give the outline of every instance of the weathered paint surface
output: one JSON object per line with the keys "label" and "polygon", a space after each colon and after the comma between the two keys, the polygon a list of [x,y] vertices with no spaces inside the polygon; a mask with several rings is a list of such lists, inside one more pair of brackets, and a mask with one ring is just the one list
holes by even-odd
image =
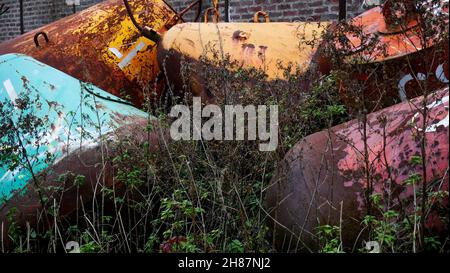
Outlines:
{"label": "weathered paint surface", "polygon": [[[179,24],[167,32],[159,44],[158,57],[160,64],[165,66],[165,71],[170,82],[174,84],[176,89],[181,89],[183,85],[179,64],[183,60],[194,65],[194,71],[200,71],[190,76],[190,89],[196,95],[202,95],[208,99],[208,94],[205,90],[205,80],[201,74],[202,67],[198,65],[202,56],[209,60],[217,60],[229,55],[231,61],[237,62],[240,67],[261,69],[265,71],[269,80],[284,78],[283,71],[278,64],[279,60],[284,67],[290,62],[301,68],[300,72],[315,69],[314,62],[321,74],[327,74],[333,69],[340,69],[340,67],[331,67],[330,60],[333,56],[325,56],[321,47],[335,47],[343,49],[339,42],[323,38],[323,34],[335,32],[335,26],[327,22],[319,23],[264,23],[260,24],[242,23],[209,23],[203,24],[191,23]],[[357,29],[361,28],[364,38],[378,36],[377,46],[371,46],[369,51],[364,49],[366,45],[362,44],[360,35],[349,34],[345,36],[353,47],[348,54],[348,61],[355,62],[355,58],[359,60],[350,77],[361,80],[370,100],[374,101],[371,111],[378,110],[421,95],[421,85],[426,80],[429,91],[445,87],[449,80],[448,43],[436,44],[432,40],[425,46],[421,46],[421,37],[417,33],[418,22],[413,18],[405,29],[388,25],[382,7],[376,7],[350,20],[349,24]],[[355,95],[346,93],[346,82],[342,82],[341,92],[349,108],[354,108]],[[448,12],[447,7],[440,16],[444,18]],[[217,53],[213,55],[211,48]]]}
{"label": "weathered paint surface", "polygon": [[[48,120],[43,126],[39,139],[33,138],[29,135],[23,136],[23,142],[35,143],[26,145],[26,151],[30,158],[34,158],[33,172],[38,173],[50,166],[44,161],[47,151],[55,156],[55,164],[62,161],[72,153],[81,149],[85,150],[98,146],[99,138],[112,132],[118,128],[148,118],[147,114],[129,105],[124,101],[92,85],[84,83],[27,56],[15,54],[0,55],[0,102],[5,103],[15,103],[16,98],[24,94],[28,94],[30,98],[34,99],[38,98],[42,105],[27,110],[33,112],[36,117]],[[31,179],[31,173],[22,167],[11,170],[3,165],[0,169],[0,205],[12,198],[15,193],[25,191]],[[14,121],[21,114],[21,110],[16,108],[13,117]]]}
{"label": "weathered paint surface", "polygon": [[[378,62],[401,57],[430,47],[435,45],[435,39],[430,39],[424,43],[422,34],[421,36],[420,23],[417,14],[411,11],[405,18],[402,23],[397,22],[396,24],[392,23],[390,18],[396,16],[391,14],[393,10],[391,1],[386,1],[385,5],[371,9],[352,19],[348,22],[357,30],[362,32],[357,34],[349,32],[346,36],[352,46],[351,50],[355,52],[361,52],[365,60],[372,62]],[[447,6],[437,7],[433,7],[433,15],[438,19],[448,22],[448,4]],[[383,47],[371,47],[371,50],[364,50],[368,47],[364,44],[370,41],[368,38],[372,36],[377,35],[378,43],[383,45]],[[409,2],[413,6],[415,1],[402,1]]]}
{"label": "weathered paint surface", "polygon": [[[387,1],[383,7],[376,7],[350,20],[349,24],[358,30],[345,35],[351,48],[344,50],[349,52],[347,62],[360,65],[354,65],[354,78],[360,80],[366,91],[368,99],[375,101],[375,105],[379,106],[378,109],[392,105],[396,103],[420,96],[425,88],[425,81],[427,90],[435,90],[447,86],[449,82],[449,48],[448,41],[439,42],[438,36],[424,43],[417,14],[412,13],[407,16],[408,20],[401,26],[389,24],[392,15],[386,10],[392,10],[392,1]],[[434,20],[442,20],[448,23],[448,6],[433,8]],[[339,67],[327,67],[329,62],[323,61],[321,70],[324,74],[331,69],[339,69]],[[334,46],[342,48],[341,42],[336,41]],[[403,1],[410,5],[414,5],[412,1]],[[346,89],[346,82],[342,82],[343,88]],[[350,96],[348,104],[353,104]],[[365,42],[360,41],[363,36]],[[376,44],[366,45],[370,42]]]}
{"label": "weathered paint surface", "polygon": [[[367,210],[366,194],[369,184],[373,185],[373,193],[383,194],[382,202],[392,209],[398,209],[407,214],[412,213],[413,203],[413,187],[404,184],[411,174],[423,174],[422,167],[411,163],[412,156],[421,156],[420,136],[424,134],[422,130],[423,120],[420,112],[424,104],[424,98],[420,97],[368,115],[367,126],[367,154],[363,139],[363,124],[357,119],[307,137],[301,141],[288,153],[278,169],[277,175],[273,179],[268,191],[267,200],[272,215],[276,221],[274,225],[278,245],[286,249],[317,250],[316,227],[327,224],[340,226],[340,215],[342,211],[342,233],[344,246],[353,247],[358,235],[363,228],[360,223]],[[449,92],[447,87],[429,96],[426,102],[428,113],[425,132],[426,142],[426,182],[434,188],[449,191]],[[427,219],[427,226],[438,234],[448,232],[447,228],[432,210]],[[443,204],[434,204],[448,209],[448,197]],[[366,154],[368,165],[365,164]],[[296,234],[291,234],[288,229]]]}
{"label": "weathered paint surface", "polygon": [[[0,44],[0,54],[13,53],[20,53],[28,55],[85,82],[89,82],[117,96],[124,94],[129,95],[135,105],[141,105],[143,101],[143,88],[148,85],[152,87],[159,72],[159,68],[156,56],[156,43],[142,36],[133,24],[127,13],[122,0],[108,0],[75,14],[18,37],[12,40]],[[130,1],[130,5],[139,24],[149,27],[162,34],[174,24],[181,21],[173,21],[176,12],[162,0],[144,0],[142,1]],[[42,36],[37,37],[40,45],[36,47],[34,40],[35,34],[45,32],[50,40],[47,44]]]}
{"label": "weathered paint surface", "polygon": [[[167,75],[177,88],[181,88],[180,63],[183,59],[196,65],[200,64],[200,58],[204,57],[209,60],[224,59],[230,55],[230,61],[235,62],[241,67],[263,69],[267,75],[269,80],[284,78],[283,71],[279,65],[286,66],[291,63],[299,67],[301,71],[305,71],[309,68],[320,41],[313,44],[308,43],[321,36],[331,23],[325,22],[320,23],[263,23],[259,24],[251,23],[186,23],[177,25],[167,32],[159,43],[158,58],[161,65],[166,64]],[[198,72],[191,80],[191,90],[197,95],[204,93],[204,80]]]}
{"label": "weathered paint surface", "polygon": [[[449,50],[448,43],[442,45],[438,45],[404,56],[387,60],[383,62],[370,63],[352,66],[353,72],[350,76],[358,81],[365,92],[367,102],[366,107],[371,111],[378,110],[419,96],[426,92],[439,89],[449,85]],[[348,87],[348,82],[340,82],[341,85],[342,97],[347,104],[351,108],[355,98],[348,90],[352,90],[352,87]]]}

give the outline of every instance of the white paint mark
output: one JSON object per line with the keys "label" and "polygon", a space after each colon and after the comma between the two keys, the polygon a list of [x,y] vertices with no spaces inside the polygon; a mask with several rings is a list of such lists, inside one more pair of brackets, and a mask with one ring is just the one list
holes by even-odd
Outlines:
{"label": "white paint mark", "polygon": [[[408,99],[406,93],[406,84],[410,81],[414,79],[411,74],[407,74],[400,80],[398,86],[399,90],[399,94],[401,101],[407,101]],[[437,68],[435,72],[436,77],[442,82],[444,83],[448,83],[449,81],[446,77],[444,72],[443,65],[444,64],[440,64]],[[416,76],[417,76],[417,80],[423,81],[427,80],[427,76],[423,73],[418,72]]]}
{"label": "white paint mark", "polygon": [[[446,129],[449,125],[449,115],[448,110],[449,112],[449,106],[445,107],[445,108],[447,112],[447,116],[443,119],[441,120],[437,123],[431,125],[426,128],[425,132],[428,133],[436,132],[437,130],[440,126],[444,126]],[[448,95],[444,97],[443,98],[436,101],[427,106],[427,109],[432,109],[448,102],[449,101],[449,97]],[[415,125],[417,118],[418,118],[420,113],[418,112],[412,117],[412,121]],[[422,131],[422,129],[416,126],[415,127],[418,131]]]}
{"label": "white paint mark", "polygon": [[80,4],[80,0],[66,0],[65,3],[66,1],[66,5],[70,6],[75,5],[79,6]]}
{"label": "white paint mark", "polygon": [[438,100],[427,106],[428,109],[431,109],[438,106],[443,104],[449,101],[449,96],[446,96],[442,98],[443,99]]}
{"label": "white paint mark", "polygon": [[418,73],[417,75],[417,79],[423,81],[427,79],[426,75],[422,73]]}
{"label": "white paint mark", "polygon": [[11,173],[11,171],[7,170],[9,171],[5,172],[5,174],[0,178],[0,182],[2,182],[8,178],[10,177]]}
{"label": "white paint mark", "polygon": [[136,56],[138,52],[144,48],[145,48],[146,44],[145,43],[141,41],[130,53],[126,56],[125,57],[118,65],[120,69],[122,69],[129,65],[134,57]]}
{"label": "white paint mark", "polygon": [[423,50],[422,49],[422,48],[420,44],[419,45],[413,44],[415,43],[408,38],[406,36],[403,40],[403,42],[407,44],[413,49],[417,51]]}
{"label": "white paint mark", "polygon": [[123,56],[123,55],[118,49],[114,48],[109,48],[109,51],[113,53],[117,58],[121,59]]}
{"label": "white paint mark", "polygon": [[[449,125],[449,118],[448,107],[446,107],[447,112],[447,116],[436,124],[433,124],[426,129],[426,133],[435,132],[438,130],[436,129],[443,125],[446,129]],[[446,96],[440,100],[435,102],[428,106],[426,107],[430,108],[433,108],[443,104],[449,101],[449,96]]]}
{"label": "white paint mark", "polygon": [[401,79],[398,86],[399,90],[399,94],[401,101],[407,101],[407,99],[405,87],[407,83],[408,82],[412,80],[413,78],[411,74],[407,74]]}
{"label": "white paint mark", "polygon": [[3,84],[6,89],[7,92],[10,98],[10,99],[15,106],[15,102],[18,97],[13,86],[9,78],[8,80],[4,81],[4,83]]}
{"label": "white paint mark", "polygon": [[443,68],[443,64],[440,64],[437,68],[435,73],[437,78],[443,83],[449,83],[449,79],[445,76],[445,73]]}

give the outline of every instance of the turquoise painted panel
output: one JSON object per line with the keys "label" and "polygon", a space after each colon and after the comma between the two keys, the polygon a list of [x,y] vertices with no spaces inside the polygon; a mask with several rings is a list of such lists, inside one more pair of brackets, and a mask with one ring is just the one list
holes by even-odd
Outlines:
{"label": "turquoise painted panel", "polygon": [[[49,164],[53,164],[77,149],[90,147],[98,145],[98,138],[138,118],[147,118],[148,114],[133,107],[129,103],[102,90],[92,85],[84,83],[62,72],[37,61],[30,57],[18,54],[8,54],[0,56],[0,100],[3,104],[5,109],[10,109],[12,123],[18,122],[21,114],[32,113],[46,122],[32,132],[21,135],[21,139],[24,144],[27,155],[31,160],[33,173],[38,173],[47,168]],[[30,182],[31,174],[26,168],[15,167],[0,161],[0,205],[10,199],[15,192],[26,190],[25,185]],[[25,94],[38,102],[25,109],[17,104]],[[5,150],[6,137],[0,142],[0,149]],[[46,157],[50,152],[55,159],[47,163]]]}

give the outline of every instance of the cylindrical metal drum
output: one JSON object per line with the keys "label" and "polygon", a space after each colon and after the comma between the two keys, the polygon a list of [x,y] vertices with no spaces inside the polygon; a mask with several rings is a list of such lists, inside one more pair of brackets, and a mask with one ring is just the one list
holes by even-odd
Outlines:
{"label": "cylindrical metal drum", "polygon": [[[146,87],[152,93],[159,70],[156,55],[156,42],[144,37],[132,22],[122,0],[107,0],[92,7],[0,44],[0,54],[13,53],[19,53],[27,55],[85,82],[89,82],[108,92],[131,100],[135,105],[140,106],[143,102],[143,94]],[[144,0],[142,1],[129,1],[132,13],[138,24],[150,28],[157,33],[162,34],[175,24],[181,21],[174,10],[163,0]]]}
{"label": "cylindrical metal drum", "polygon": [[[104,187],[111,187],[114,183],[112,166],[106,159],[114,155],[114,143],[130,141],[139,145],[147,141],[153,149],[157,143],[156,134],[144,132],[148,125],[148,114],[135,108],[128,102],[112,95],[90,84],[84,83],[64,73],[24,55],[14,54],[0,55],[0,111],[2,112],[0,126],[1,159],[0,172],[0,223],[3,223],[4,232],[8,231],[8,214],[13,209],[17,210],[13,218],[18,225],[23,226],[28,222],[33,228],[43,207],[54,206],[52,198],[56,200],[60,217],[66,216],[76,210],[82,200],[89,201]],[[74,179],[78,176],[84,177],[84,184],[76,184]],[[122,187],[115,183],[115,189]],[[5,233],[2,239],[7,240]],[[65,174],[67,179],[61,179]]]}
{"label": "cylindrical metal drum", "polygon": [[[428,95],[425,103],[423,96],[368,115],[366,125],[358,120],[353,120],[330,129],[309,136],[302,140],[288,153],[280,164],[268,190],[267,199],[269,210],[274,219],[274,230],[275,238],[280,249],[295,251],[318,250],[318,226],[328,225],[341,227],[343,247],[351,248],[364,237],[362,221],[365,215],[380,215],[376,208],[367,206],[370,197],[378,193],[381,197],[381,202],[386,210],[396,210],[410,217],[414,212],[414,196],[419,205],[423,179],[428,184],[428,190],[448,191],[449,175],[449,95],[448,87]],[[435,213],[440,209],[448,210],[448,197],[442,202],[436,202],[430,197],[431,204],[427,208],[426,225],[434,234],[442,234],[448,232],[448,228]],[[428,110],[425,124],[423,114],[424,104]],[[419,177],[415,184],[408,183],[412,178]],[[425,154],[421,154],[424,143]],[[423,135],[426,142],[421,141]]]}
{"label": "cylindrical metal drum", "polygon": [[302,71],[308,71],[319,43],[321,35],[326,31],[330,23],[324,22],[321,23],[187,23],[176,25],[164,35],[159,44],[158,59],[171,83],[173,83],[176,89],[181,89],[183,84],[181,72],[181,67],[183,60],[193,66],[194,73],[190,79],[190,88],[195,95],[202,95],[207,99],[211,99],[205,89],[205,79],[200,65],[202,60],[223,60],[227,59],[237,67],[262,69],[267,75],[268,80],[281,79],[285,77],[283,67],[287,67],[291,63]]}
{"label": "cylindrical metal drum", "polygon": [[[422,12],[421,16],[408,3],[407,7],[413,10],[399,22],[395,24],[391,21],[393,11],[392,1],[386,1],[384,6],[371,9],[350,20],[347,25],[342,27],[334,26],[330,35],[332,40],[325,40],[324,45],[325,49],[321,56],[321,71],[326,72],[332,70],[346,70],[347,75],[342,80],[342,96],[349,106],[355,106],[355,98],[362,99],[362,90],[364,90],[364,97],[366,105],[369,111],[378,110],[447,86],[450,78],[449,70],[448,19],[448,6],[438,7],[430,7],[429,15]],[[425,33],[423,21],[433,22],[430,28],[434,27],[435,34]],[[354,90],[354,80],[358,80],[361,90]],[[334,52],[338,52],[339,58],[344,59],[340,62],[334,62],[333,58],[337,57]],[[399,1],[409,3],[414,1]],[[347,64],[342,66],[342,61]]]}

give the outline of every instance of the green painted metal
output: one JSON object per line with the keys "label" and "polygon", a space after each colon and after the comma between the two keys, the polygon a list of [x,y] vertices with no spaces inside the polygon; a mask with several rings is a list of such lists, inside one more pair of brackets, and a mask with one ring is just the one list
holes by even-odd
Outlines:
{"label": "green painted metal", "polygon": [[[3,111],[9,111],[6,115],[14,126],[28,113],[42,120],[43,124],[22,135],[14,135],[11,129],[6,129],[6,122],[0,125],[2,131],[0,142],[2,158],[0,158],[0,205],[8,201],[16,192],[26,191],[26,184],[32,182],[32,173],[37,174],[77,150],[99,145],[99,138],[107,136],[111,137],[111,132],[119,127],[130,123],[137,118],[147,118],[148,114],[131,106],[128,102],[112,95],[90,84],[84,83],[62,72],[37,61],[30,57],[18,54],[9,54],[0,56],[0,105]],[[24,154],[22,149],[10,150],[12,141],[22,142],[21,147],[25,148],[27,157],[30,161],[31,168],[26,168],[24,164],[12,164],[10,160],[4,159],[13,157],[20,153]],[[29,97],[34,102],[31,107],[23,108],[20,103],[20,98]],[[51,160],[46,160],[48,154],[53,155]]]}

